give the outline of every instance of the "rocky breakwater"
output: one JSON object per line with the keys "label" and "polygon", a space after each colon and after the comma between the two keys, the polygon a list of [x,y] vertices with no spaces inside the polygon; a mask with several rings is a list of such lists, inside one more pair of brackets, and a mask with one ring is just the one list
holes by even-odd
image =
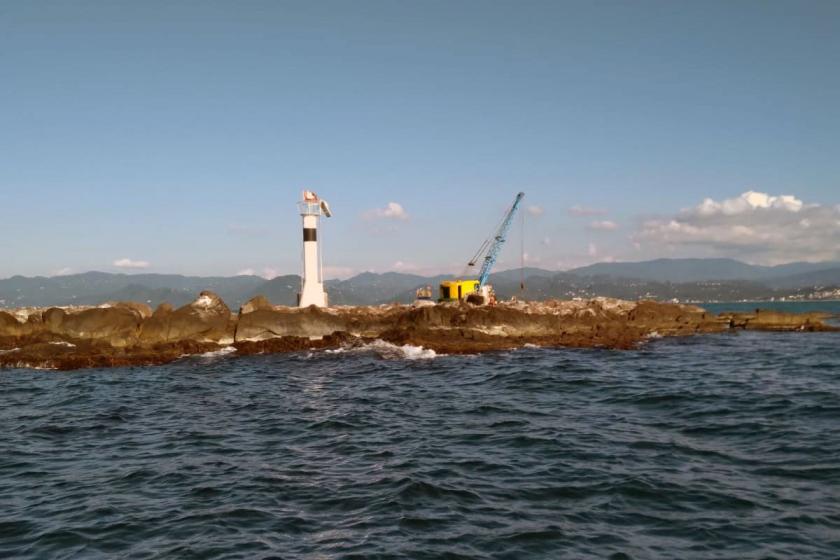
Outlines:
{"label": "rocky breakwater", "polygon": [[482,307],[465,304],[447,304],[420,306],[396,305],[372,307],[294,308],[275,306],[263,297],[255,297],[234,314],[216,294],[203,291],[195,301],[176,310],[164,303],[153,312],[147,305],[130,302],[115,302],[95,307],[0,310],[0,367],[34,367],[58,369],[164,363],[189,355],[228,350],[241,355],[329,348],[362,344],[378,339],[398,345],[411,344],[444,353],[472,353],[518,347],[527,344],[545,346],[594,347],[629,349],[650,338],[745,329],[798,331],[838,330],[826,325],[824,314],[790,314],[760,311],[750,314],[710,315],[700,307],[647,301],[633,302],[604,298],[581,301],[514,302]]}
{"label": "rocky breakwater", "polygon": [[219,297],[211,292],[202,292],[195,301],[176,310],[167,304],[162,304],[153,313],[148,305],[131,302],[111,302],[95,307],[75,307],[39,309],[28,308],[0,312],[0,366],[59,369],[165,363],[186,355],[217,350],[234,342],[236,317]]}

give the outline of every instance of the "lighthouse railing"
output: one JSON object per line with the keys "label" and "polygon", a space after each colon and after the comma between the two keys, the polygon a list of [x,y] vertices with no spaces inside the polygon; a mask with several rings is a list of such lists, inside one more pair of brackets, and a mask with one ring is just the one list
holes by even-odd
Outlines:
{"label": "lighthouse railing", "polygon": [[299,210],[301,215],[305,216],[310,215],[321,216],[321,207],[319,202],[307,202],[303,201],[298,203]]}

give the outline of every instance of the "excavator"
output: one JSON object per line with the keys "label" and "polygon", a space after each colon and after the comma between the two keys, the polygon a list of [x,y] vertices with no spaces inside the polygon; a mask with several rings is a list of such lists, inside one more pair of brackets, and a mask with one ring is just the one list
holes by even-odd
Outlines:
{"label": "excavator", "polygon": [[468,263],[467,270],[475,266],[480,260],[482,264],[477,279],[460,279],[445,281],[440,284],[439,302],[465,301],[479,305],[495,305],[495,294],[492,288],[487,282],[492,269],[506,240],[507,234],[517,211],[524,196],[524,192],[518,192],[512,204],[505,213],[501,222],[489,237],[485,239],[473,257]]}

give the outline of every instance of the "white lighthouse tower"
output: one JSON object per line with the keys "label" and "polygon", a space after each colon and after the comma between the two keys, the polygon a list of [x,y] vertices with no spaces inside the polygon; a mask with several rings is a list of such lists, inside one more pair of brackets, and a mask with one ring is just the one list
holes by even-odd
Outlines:
{"label": "white lighthouse tower", "polygon": [[326,307],[328,303],[327,296],[323,284],[322,258],[318,238],[318,227],[321,216],[330,217],[331,213],[329,206],[326,201],[320,199],[313,191],[303,191],[302,199],[298,204],[302,218],[303,228],[303,273],[301,287],[301,291],[298,295],[298,307],[305,307],[313,305],[320,307]]}

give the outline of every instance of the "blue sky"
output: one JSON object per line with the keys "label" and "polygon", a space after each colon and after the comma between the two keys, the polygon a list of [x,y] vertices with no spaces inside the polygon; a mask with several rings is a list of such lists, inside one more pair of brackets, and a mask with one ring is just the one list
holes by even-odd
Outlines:
{"label": "blue sky", "polygon": [[[102,270],[144,271],[231,275],[248,269],[265,275],[299,272],[300,226],[295,206],[301,188],[312,188],[330,202],[335,215],[322,228],[328,273],[341,276],[368,269],[458,273],[518,190],[526,191],[525,243],[529,264],[557,270],[605,259],[634,260],[662,256],[731,256],[758,263],[840,259],[840,164],[837,157],[840,134],[840,2],[370,2],[2,1],[0,10],[0,277]],[[518,231],[503,254],[501,267],[519,263]],[[398,203],[406,216],[379,211]],[[784,204],[781,195],[790,195],[801,204]],[[749,191],[768,194],[765,198],[740,195]]]}

